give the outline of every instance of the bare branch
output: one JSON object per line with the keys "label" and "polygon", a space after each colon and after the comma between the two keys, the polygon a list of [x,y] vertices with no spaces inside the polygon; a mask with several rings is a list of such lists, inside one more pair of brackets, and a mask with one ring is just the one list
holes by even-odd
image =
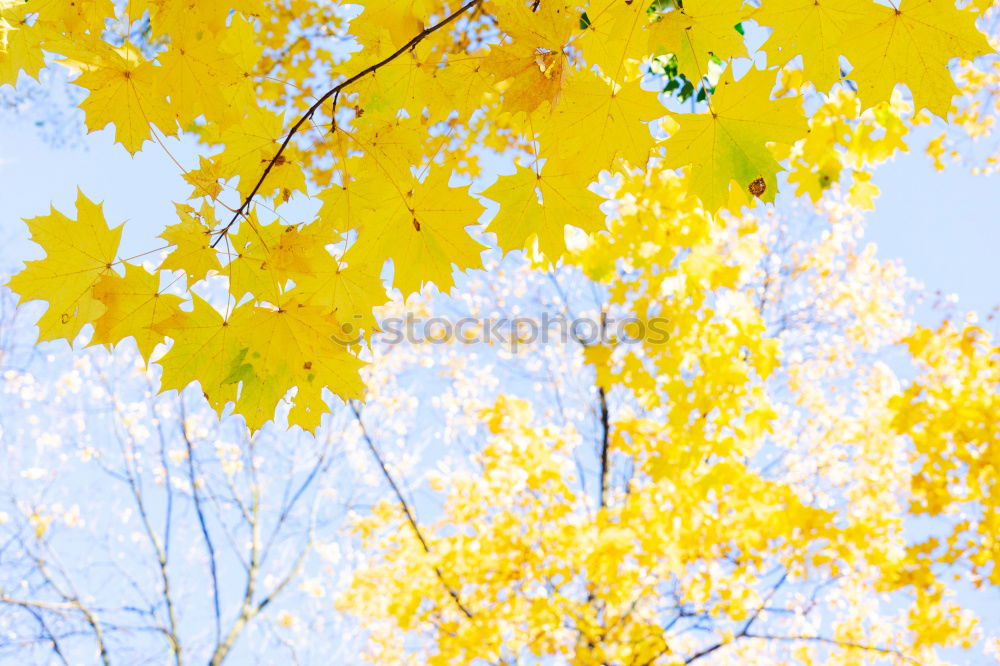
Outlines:
{"label": "bare branch", "polygon": [[250,555],[247,567],[246,582],[240,612],[222,642],[218,644],[210,660],[210,666],[219,666],[225,659],[245,626],[257,613],[253,603],[260,566],[261,541],[260,536],[260,487],[257,474],[254,449],[256,443],[252,438],[248,445],[248,469],[250,477],[251,498],[249,507],[251,539],[250,544]]}
{"label": "bare branch", "polygon": [[[356,404],[351,402],[351,408],[361,429],[362,437],[366,443],[369,450],[375,459],[384,477],[390,486],[421,546],[425,553],[430,554],[431,550],[420,529],[410,508],[401,491],[388,469],[381,455],[375,446],[373,441],[368,433]],[[435,565],[434,573],[462,613],[470,620],[474,617],[473,613],[463,604],[456,590],[447,583],[440,568]]]}
{"label": "bare branch", "polygon": [[212,582],[213,608],[215,629],[215,641],[218,646],[221,639],[221,618],[220,595],[216,555],[214,544],[209,532],[198,486],[194,466],[194,450],[187,424],[186,408],[182,394],[179,398],[181,419],[181,434],[186,446],[188,479],[191,489],[196,514],[208,556],[210,575]]}
{"label": "bare branch", "polygon": [[599,409],[599,414],[601,433],[601,438],[599,451],[600,465],[599,492],[599,506],[603,509],[607,504],[608,481],[609,467],[609,412],[605,389],[598,385]]}
{"label": "bare branch", "polygon": [[684,663],[689,664],[710,654],[726,646],[731,645],[740,640],[749,639],[783,642],[816,642],[840,648],[874,652],[894,656],[905,661],[916,664],[920,662],[895,649],[846,641],[842,641],[822,636],[799,635],[793,636],[779,636],[747,633],[739,635],[730,640],[715,644],[687,658]]}
{"label": "bare branch", "polygon": [[[151,522],[138,472],[134,468],[135,450],[130,436],[116,432],[118,442],[125,470],[125,480],[130,491],[146,536],[154,553],[161,582],[163,599],[167,612],[168,631],[164,631],[174,658],[175,666],[181,666],[182,662],[180,643],[177,634],[176,615],[170,585],[167,554]],[[116,398],[114,405],[115,412],[120,411],[120,406]],[[109,394],[114,395],[112,388],[107,385]]]}

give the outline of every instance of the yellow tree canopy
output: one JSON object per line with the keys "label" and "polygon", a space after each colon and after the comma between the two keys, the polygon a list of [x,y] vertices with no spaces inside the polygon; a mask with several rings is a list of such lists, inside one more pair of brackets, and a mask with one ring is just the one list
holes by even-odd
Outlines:
{"label": "yellow tree canopy", "polygon": [[[474,364],[457,365],[454,411],[469,415],[446,423],[472,454],[434,469],[413,502],[397,488],[417,473],[407,466],[381,467],[396,493],[355,522],[367,555],[339,600],[369,631],[368,659],[377,664],[568,663],[588,666],[638,664],[943,664],[982,659],[982,641],[998,639],[991,615],[1000,565],[996,535],[1000,461],[1000,348],[975,320],[925,330],[908,319],[905,295],[912,283],[897,263],[876,258],[872,244],[863,244],[860,209],[838,197],[823,197],[812,214],[719,217],[706,212],[684,177],[662,171],[628,177],[609,189],[611,239],[573,242],[565,261],[604,284],[597,305],[609,334],[525,351],[512,364],[543,366],[545,380],[524,391],[501,384],[500,396],[473,388]],[[374,454],[400,447],[397,431],[384,425],[392,411],[375,400],[367,417],[357,419]],[[878,359],[903,339],[918,370],[909,380]],[[612,321],[623,312],[645,335],[626,334]],[[818,214],[820,225],[811,235],[788,227]],[[557,303],[570,309],[574,301],[564,280]],[[981,588],[986,607],[975,608],[976,588]]]}

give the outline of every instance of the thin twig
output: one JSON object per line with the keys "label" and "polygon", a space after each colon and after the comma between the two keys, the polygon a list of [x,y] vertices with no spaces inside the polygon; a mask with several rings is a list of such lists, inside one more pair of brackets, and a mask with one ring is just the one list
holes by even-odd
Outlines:
{"label": "thin twig", "polygon": [[183,394],[179,397],[181,417],[181,434],[186,446],[188,479],[190,484],[196,514],[208,556],[210,574],[212,582],[213,605],[215,629],[215,639],[217,646],[221,639],[221,615],[220,596],[215,547],[209,532],[200,494],[198,488],[193,460],[194,456],[193,445],[188,431],[185,404]]}
{"label": "thin twig", "polygon": [[[181,649],[178,637],[176,614],[170,584],[167,553],[152,525],[139,473],[134,468],[135,452],[134,443],[130,434],[118,431],[116,433],[125,473],[125,480],[136,506],[143,529],[153,551],[157,564],[162,587],[162,594],[167,613],[168,631],[164,632],[168,640],[169,646],[174,658],[175,666],[181,666],[182,662]],[[110,395],[116,395],[106,376],[101,377]],[[113,408],[117,415],[121,417],[121,405],[116,396]],[[125,422],[123,418],[117,425]]]}
{"label": "thin twig", "polygon": [[607,504],[606,494],[608,490],[609,458],[609,412],[605,388],[599,386],[598,391],[600,415],[599,414],[601,431],[600,454],[599,502],[599,506],[603,509]]}
{"label": "thin twig", "polygon": [[219,666],[226,658],[242,631],[257,612],[253,603],[256,592],[257,578],[260,568],[261,539],[260,518],[260,486],[257,476],[255,442],[252,438],[247,447],[248,467],[250,479],[250,533],[250,550],[245,587],[239,615],[233,622],[223,641],[217,646],[210,659],[209,666]]}
{"label": "thin twig", "polygon": [[327,91],[315,101],[290,129],[274,156],[269,160],[256,184],[224,228],[218,232],[218,237],[210,244],[213,248],[218,244],[241,215],[246,213],[251,203],[272,170],[284,153],[293,138],[304,124],[308,122],[327,100],[333,97],[333,107],[330,117],[335,118],[337,101],[341,92],[347,87],[366,76],[373,73],[415,47],[426,38],[454,21],[465,12],[479,4],[483,0],[471,0],[436,24],[424,29],[396,51],[348,78]]}
{"label": "thin twig", "polygon": [[[383,458],[377,449],[364,424],[356,404],[352,400],[351,408],[361,429],[362,437],[366,443],[369,450],[375,459],[384,477],[390,486],[421,546],[425,553],[430,554],[431,550],[421,531],[411,510],[400,489],[388,469]],[[434,565],[434,573],[462,613],[469,619],[474,618],[473,614],[462,602],[456,590],[446,582],[440,567]]]}

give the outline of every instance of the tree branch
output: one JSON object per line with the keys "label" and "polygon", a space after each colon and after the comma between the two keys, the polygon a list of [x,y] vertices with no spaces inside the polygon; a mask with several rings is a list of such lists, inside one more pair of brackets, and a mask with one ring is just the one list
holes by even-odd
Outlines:
{"label": "tree branch", "polygon": [[35,618],[42,632],[44,639],[50,643],[53,651],[60,661],[65,666],[70,666],[66,658],[58,639],[48,626],[42,613],[38,609],[28,606],[24,606],[25,610]]}
{"label": "tree branch", "polygon": [[195,510],[203,540],[208,554],[210,575],[212,582],[212,588],[216,645],[221,639],[221,617],[220,596],[215,547],[209,532],[200,494],[198,488],[193,459],[194,455],[193,447],[187,425],[187,419],[183,394],[179,396],[181,419],[181,434],[186,446],[188,479],[190,484]]}
{"label": "tree branch", "polygon": [[289,130],[275,155],[269,160],[263,172],[250,193],[233,215],[229,222],[218,233],[218,237],[210,244],[214,249],[240,216],[246,213],[253,199],[259,191],[264,182],[287,148],[290,142],[305,123],[309,122],[314,115],[328,99],[333,98],[333,107],[331,114],[335,122],[336,104],[340,93],[350,85],[364,77],[377,71],[384,66],[415,47],[430,35],[447,26],[468,10],[480,4],[482,0],[471,0],[463,4],[460,8],[437,23],[424,29],[396,51],[348,78],[327,91],[307,110]]}
{"label": "tree branch", "polygon": [[821,636],[780,636],[746,633],[738,635],[731,640],[715,644],[693,655],[685,660],[683,664],[689,664],[741,639],[750,639],[780,642],[816,642],[846,649],[851,649],[875,652],[882,654],[892,655],[911,663],[918,664],[916,660],[903,654],[899,650],[878,646],[868,645],[847,641],[843,641]]}
{"label": "tree branch", "polygon": [[[49,573],[45,563],[40,556],[35,556],[35,563],[36,569],[45,580],[66,604],[66,610],[73,610],[80,613],[93,632],[101,663],[105,666],[110,666],[110,658],[104,638],[104,633],[99,622],[92,612],[80,601],[80,597],[71,580],[66,580],[70,593],[65,592],[55,581]],[[23,602],[3,597],[1,601],[28,608],[32,607],[44,609],[45,604],[33,602]],[[61,571],[62,578],[66,578],[65,573]]]}
{"label": "tree branch", "polygon": [[260,566],[261,540],[260,517],[260,486],[258,482],[253,438],[248,444],[248,469],[250,477],[250,524],[251,538],[246,583],[240,611],[222,642],[218,644],[210,660],[210,666],[219,666],[226,658],[246,624],[256,615],[257,611],[253,603]]}
{"label": "tree branch", "polygon": [[[366,443],[369,450],[375,459],[384,477],[390,486],[421,546],[425,553],[430,554],[431,550],[420,529],[411,510],[402,493],[388,469],[381,455],[377,449],[364,424],[356,404],[352,401],[351,408],[361,429],[362,437]],[[474,618],[473,614],[462,602],[456,590],[446,582],[440,567],[434,566],[434,573],[462,613],[469,619]]]}
{"label": "tree branch", "polygon": [[[131,492],[144,531],[154,554],[162,586],[162,594],[167,613],[168,631],[164,632],[167,638],[176,666],[181,666],[182,662],[181,649],[177,633],[176,615],[171,590],[167,554],[151,522],[141,482],[138,473],[133,467],[136,457],[131,434],[118,432],[117,437],[125,471],[126,483]],[[120,409],[120,405],[116,397],[114,407],[117,415],[122,419],[120,423],[124,422]],[[109,393],[114,394],[109,385]]]}
{"label": "tree branch", "polygon": [[609,414],[605,388],[598,386],[598,395],[599,399],[601,436],[600,451],[599,506],[603,509],[607,504],[607,500],[606,496],[608,488],[609,460]]}

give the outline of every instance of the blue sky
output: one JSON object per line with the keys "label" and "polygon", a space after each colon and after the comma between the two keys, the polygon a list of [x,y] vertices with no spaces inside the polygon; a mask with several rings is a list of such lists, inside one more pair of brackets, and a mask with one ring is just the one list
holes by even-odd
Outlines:
{"label": "blue sky", "polygon": [[[867,237],[878,244],[881,257],[902,259],[909,273],[923,282],[927,290],[958,294],[958,308],[986,313],[1000,304],[1000,174],[977,176],[962,167],[951,167],[943,172],[936,171],[929,159],[920,152],[920,147],[936,131],[921,127],[909,138],[909,144],[916,149],[883,165],[875,172],[874,181],[883,191],[868,219]],[[933,314],[927,306],[917,309],[921,323],[933,323]]]}
{"label": "blue sky", "polygon": [[107,130],[88,136],[75,147],[52,147],[44,141],[29,123],[22,122],[15,124],[5,123],[0,130],[0,220],[6,241],[0,251],[0,261],[6,273],[29,251],[27,230],[20,219],[48,213],[50,203],[66,213],[72,213],[78,186],[92,200],[105,202],[105,214],[110,224],[128,220],[123,248],[124,252],[150,250],[149,239],[175,218],[172,201],[184,201],[190,189],[180,176],[177,168],[158,147],[147,143],[147,150],[131,158],[124,149],[112,143],[113,133]]}

